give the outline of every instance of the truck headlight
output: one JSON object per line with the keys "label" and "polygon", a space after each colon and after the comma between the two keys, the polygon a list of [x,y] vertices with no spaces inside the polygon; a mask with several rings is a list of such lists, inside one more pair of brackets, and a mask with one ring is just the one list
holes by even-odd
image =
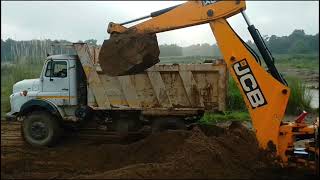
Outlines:
{"label": "truck headlight", "polygon": [[20,92],[20,96],[27,96],[28,91],[27,90],[23,90],[25,91]]}

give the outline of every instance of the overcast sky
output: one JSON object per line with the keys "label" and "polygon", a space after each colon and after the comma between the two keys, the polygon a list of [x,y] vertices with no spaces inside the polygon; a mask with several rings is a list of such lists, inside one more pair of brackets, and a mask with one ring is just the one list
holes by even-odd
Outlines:
{"label": "overcast sky", "polygon": [[[132,2],[120,1],[96,2],[82,1],[56,2],[58,1],[24,2],[15,2],[1,1],[1,39],[11,38],[17,40],[46,39],[64,39],[74,42],[80,40],[92,39],[97,39],[98,43],[102,43],[103,39],[107,39],[109,36],[106,31],[107,26],[110,21],[120,23],[128,20],[147,15],[154,11],[164,8],[183,3],[183,1],[136,1]],[[306,33],[314,35],[319,32],[319,1],[247,1],[247,8],[246,12],[252,23],[259,29],[261,34],[266,35],[273,35],[281,36],[290,34],[295,29],[304,29]],[[214,44],[215,40],[208,24],[167,32],[157,34],[159,44],[177,44],[181,46],[186,46],[198,43],[205,43]],[[239,14],[228,19],[229,23],[244,40],[251,39],[247,31],[245,22],[240,14]]]}

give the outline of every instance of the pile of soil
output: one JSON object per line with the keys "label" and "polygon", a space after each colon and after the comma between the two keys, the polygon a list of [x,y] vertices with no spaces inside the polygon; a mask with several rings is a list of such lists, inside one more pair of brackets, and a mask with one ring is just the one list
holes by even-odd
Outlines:
{"label": "pile of soil", "polygon": [[160,51],[158,45],[157,38],[155,34],[139,34],[133,33],[127,32],[129,33],[116,34],[112,34],[109,40],[104,41],[99,54],[99,60],[102,71],[106,74],[111,76],[126,75],[139,73],[154,65],[160,61],[159,58]]}
{"label": "pile of soil", "polygon": [[233,123],[225,128],[214,126],[196,126],[190,131],[170,131],[153,134],[142,140],[129,144],[103,144],[103,142],[97,143],[80,144],[75,140],[65,142],[65,144],[52,148],[33,148],[29,147],[17,148],[1,148],[1,178],[63,178],[86,179],[133,178],[213,178],[223,179],[230,178],[236,179],[243,178],[279,178],[300,177],[304,174],[302,173],[297,176],[292,171],[284,170],[273,164],[271,160],[266,158],[265,154],[258,149],[258,145],[254,133],[238,123]]}
{"label": "pile of soil", "polygon": [[137,161],[133,164],[122,168],[88,176],[80,176],[79,178],[99,179],[102,178],[216,178],[220,179],[231,178],[254,178],[258,176],[260,170],[271,165],[260,158],[261,152],[259,151],[257,142],[253,133],[240,124],[231,124],[228,129],[221,128],[214,126],[204,126],[196,127],[190,132],[180,131],[182,132],[171,132],[155,134],[144,140],[134,144],[129,145],[132,155]]}

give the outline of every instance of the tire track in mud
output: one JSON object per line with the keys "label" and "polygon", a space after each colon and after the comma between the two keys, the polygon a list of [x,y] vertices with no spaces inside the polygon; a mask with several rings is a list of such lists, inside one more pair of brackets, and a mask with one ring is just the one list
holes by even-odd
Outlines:
{"label": "tire track in mud", "polygon": [[[124,143],[124,144],[136,141],[147,136],[150,132],[146,131],[138,132],[131,132],[126,136],[121,136],[114,132],[107,131],[101,130],[94,128],[83,128],[75,131],[65,131],[62,138],[62,141],[75,141],[80,144],[93,144],[102,142],[105,143]],[[21,122],[17,121],[9,121],[1,120],[1,147],[19,147],[28,145],[24,140],[22,133]]]}
{"label": "tire track in mud", "polygon": [[13,147],[17,146],[21,146],[25,145],[24,141],[21,134],[21,123],[19,122],[13,122],[1,120],[1,147],[13,146]]}

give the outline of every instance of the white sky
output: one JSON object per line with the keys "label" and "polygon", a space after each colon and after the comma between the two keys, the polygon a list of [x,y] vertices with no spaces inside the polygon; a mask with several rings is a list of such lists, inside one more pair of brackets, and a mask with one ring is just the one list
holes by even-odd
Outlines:
{"label": "white sky", "polygon": [[[46,39],[64,39],[74,42],[80,40],[97,39],[98,43],[102,43],[103,39],[110,38],[105,29],[110,21],[119,23],[150,14],[151,12],[175,5],[183,3],[183,1],[133,1],[134,2],[118,1],[93,2],[85,1],[51,1],[42,1],[38,2],[34,1],[23,1],[17,2],[1,1],[1,39],[11,38],[17,40]],[[288,35],[295,29],[304,29],[307,34],[315,34],[319,32],[319,1],[247,1],[247,8],[246,12],[251,21],[260,31],[262,35],[275,35],[279,36]],[[208,24],[201,25],[157,34],[159,44],[177,44],[181,46],[187,46],[192,44],[203,43],[213,44],[215,41],[210,28]],[[245,22],[240,14],[227,19],[238,34],[245,40],[250,39]]]}

